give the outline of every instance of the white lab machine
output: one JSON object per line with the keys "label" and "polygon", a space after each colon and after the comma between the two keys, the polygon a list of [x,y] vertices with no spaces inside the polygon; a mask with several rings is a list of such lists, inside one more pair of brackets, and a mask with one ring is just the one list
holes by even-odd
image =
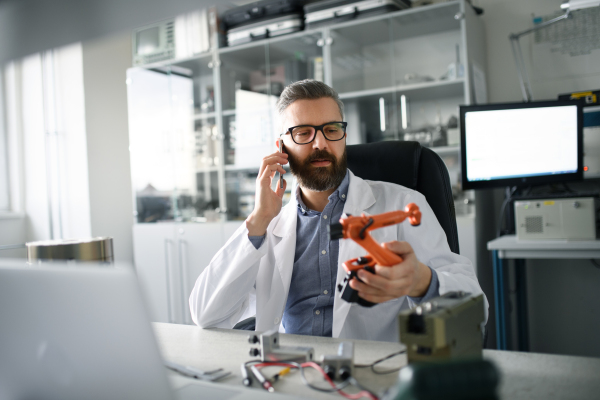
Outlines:
{"label": "white lab machine", "polygon": [[596,240],[596,221],[599,203],[597,198],[591,197],[581,197],[577,198],[552,198],[514,201],[516,235],[518,240],[543,240],[552,239],[575,240]]}

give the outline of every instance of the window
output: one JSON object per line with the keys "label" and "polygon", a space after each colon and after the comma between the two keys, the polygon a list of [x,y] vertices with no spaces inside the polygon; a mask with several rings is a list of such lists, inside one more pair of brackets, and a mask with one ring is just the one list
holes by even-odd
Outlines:
{"label": "window", "polygon": [[10,211],[10,191],[8,169],[8,142],[6,124],[6,110],[4,76],[4,72],[0,67],[0,212]]}

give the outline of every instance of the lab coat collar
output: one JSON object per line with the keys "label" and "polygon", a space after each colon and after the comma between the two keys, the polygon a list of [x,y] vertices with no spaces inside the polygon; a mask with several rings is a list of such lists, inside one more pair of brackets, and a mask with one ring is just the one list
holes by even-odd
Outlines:
{"label": "lab coat collar", "polygon": [[374,204],[375,204],[376,200],[368,183],[362,179],[356,176],[349,169],[350,181],[348,191],[348,197],[343,210],[344,214],[359,215]]}

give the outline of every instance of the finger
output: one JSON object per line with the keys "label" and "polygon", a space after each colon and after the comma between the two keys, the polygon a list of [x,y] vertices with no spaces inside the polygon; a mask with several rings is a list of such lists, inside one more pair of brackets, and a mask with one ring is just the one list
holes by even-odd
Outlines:
{"label": "finger", "polygon": [[390,241],[392,242],[387,242],[382,244],[382,248],[383,247],[401,256],[405,254],[413,253],[414,251],[409,243],[404,241]]}
{"label": "finger", "polygon": [[288,159],[288,154],[286,153],[281,153],[278,152],[271,154],[263,158],[263,162],[268,163],[266,164],[279,163],[287,163]]}
{"label": "finger", "polygon": [[286,153],[275,153],[270,155],[263,158],[259,171],[259,176],[263,174],[268,166],[276,164],[287,164],[288,162]]}
{"label": "finger", "polygon": [[277,164],[273,164],[271,165],[267,165],[265,169],[259,178],[262,184],[266,186],[271,185],[272,179],[277,171],[278,172],[282,173],[281,172],[285,173],[285,171],[281,165]]}
{"label": "finger", "polygon": [[413,274],[414,270],[411,266],[410,257],[406,257],[401,263],[390,267],[386,266],[375,265],[374,267],[376,276],[383,277],[389,279],[394,280],[409,276]]}
{"label": "finger", "polygon": [[389,279],[378,276],[364,269],[357,272],[357,276],[366,284],[373,287],[385,292],[389,290]]}
{"label": "finger", "polygon": [[[392,279],[375,274],[370,273],[367,271],[359,271],[358,274],[359,278],[367,285],[377,289],[384,293],[391,295],[401,295],[400,293],[405,291],[409,286],[413,279],[409,276],[404,276],[394,279]],[[391,269],[388,267],[381,267],[384,268]]]}
{"label": "finger", "polygon": [[369,285],[356,279],[352,279],[349,283],[350,287],[360,293],[371,294],[380,295],[384,295],[387,294],[383,291],[375,287]]}

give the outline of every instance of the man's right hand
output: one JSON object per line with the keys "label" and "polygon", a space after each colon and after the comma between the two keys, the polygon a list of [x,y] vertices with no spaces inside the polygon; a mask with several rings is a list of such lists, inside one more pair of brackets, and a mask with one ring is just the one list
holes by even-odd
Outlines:
{"label": "man's right hand", "polygon": [[282,207],[282,199],[287,184],[286,180],[283,180],[283,188],[280,188],[278,183],[276,191],[271,188],[273,179],[277,172],[286,173],[281,165],[288,163],[288,154],[284,153],[276,152],[263,158],[257,179],[256,184],[255,206],[253,211],[246,221],[249,236],[260,236],[264,235],[269,224],[274,217],[278,215]]}

